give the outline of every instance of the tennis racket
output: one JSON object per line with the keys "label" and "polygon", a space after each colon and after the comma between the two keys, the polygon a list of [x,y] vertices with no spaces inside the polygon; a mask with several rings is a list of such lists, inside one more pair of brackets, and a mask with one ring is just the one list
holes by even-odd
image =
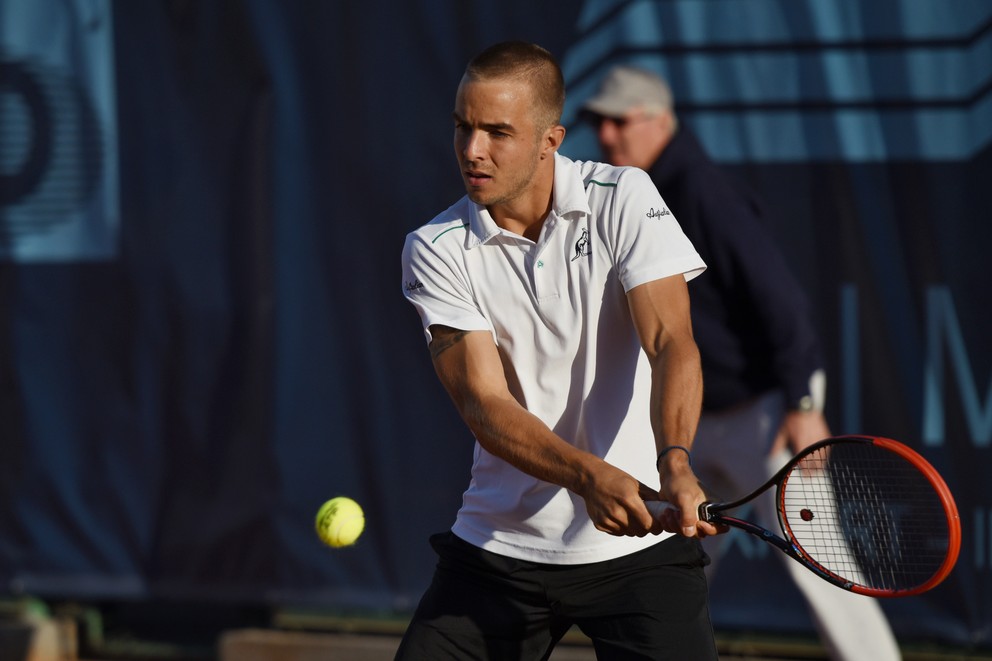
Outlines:
{"label": "tennis racket", "polygon": [[[843,436],[822,440],[801,452],[761,487],[736,501],[703,503],[699,508],[700,520],[736,527],[769,542],[828,582],[852,592],[875,597],[899,597],[920,594],[941,583],[953,569],[960,549],[961,531],[958,511],[950,491],[937,471],[919,453],[892,439],[866,436]],[[755,523],[724,514],[752,500],[773,487],[781,531],[772,532]]]}

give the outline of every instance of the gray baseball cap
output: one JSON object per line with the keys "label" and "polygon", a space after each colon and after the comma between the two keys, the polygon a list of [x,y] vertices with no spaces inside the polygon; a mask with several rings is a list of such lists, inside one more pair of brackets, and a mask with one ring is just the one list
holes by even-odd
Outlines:
{"label": "gray baseball cap", "polygon": [[596,94],[585,102],[582,109],[605,117],[621,117],[634,108],[641,107],[648,111],[670,110],[673,106],[673,98],[669,85],[662,78],[650,71],[626,65],[619,65],[610,70],[602,82]]}

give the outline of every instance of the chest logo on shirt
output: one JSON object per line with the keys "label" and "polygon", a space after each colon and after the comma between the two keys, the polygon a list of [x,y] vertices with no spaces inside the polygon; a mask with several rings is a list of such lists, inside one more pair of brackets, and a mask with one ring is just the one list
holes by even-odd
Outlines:
{"label": "chest logo on shirt", "polygon": [[412,281],[408,281],[404,283],[405,289],[407,292],[412,293],[425,287],[417,278]]}
{"label": "chest logo on shirt", "polygon": [[588,229],[583,229],[580,237],[576,242],[574,248],[574,255],[570,261],[574,261],[580,257],[590,255],[591,251],[589,243],[589,238]]}
{"label": "chest logo on shirt", "polygon": [[660,218],[667,215],[672,214],[668,208],[657,210],[652,207],[647,213],[647,218]]}

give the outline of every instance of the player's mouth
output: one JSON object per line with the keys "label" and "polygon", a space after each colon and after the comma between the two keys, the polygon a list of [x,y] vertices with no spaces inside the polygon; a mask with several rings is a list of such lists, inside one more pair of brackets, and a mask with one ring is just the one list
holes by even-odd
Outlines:
{"label": "player's mouth", "polygon": [[492,176],[480,171],[468,170],[464,172],[465,179],[468,185],[473,186],[479,186],[483,185],[492,179]]}

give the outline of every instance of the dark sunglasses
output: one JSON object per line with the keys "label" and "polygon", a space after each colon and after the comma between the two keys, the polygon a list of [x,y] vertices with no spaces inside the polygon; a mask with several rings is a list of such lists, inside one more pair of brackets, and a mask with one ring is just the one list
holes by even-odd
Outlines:
{"label": "dark sunglasses", "polygon": [[633,118],[605,116],[591,111],[582,111],[579,116],[582,121],[590,125],[597,130],[606,122],[614,124],[618,129],[622,129],[629,124],[651,119],[649,116],[642,116]]}

